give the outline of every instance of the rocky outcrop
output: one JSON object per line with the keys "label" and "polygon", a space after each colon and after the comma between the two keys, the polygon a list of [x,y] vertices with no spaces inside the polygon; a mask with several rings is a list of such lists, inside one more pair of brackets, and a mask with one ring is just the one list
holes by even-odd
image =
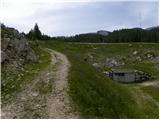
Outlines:
{"label": "rocky outcrop", "polygon": [[26,62],[35,62],[39,59],[38,58],[35,54],[34,52],[29,45],[29,41],[27,40],[23,34],[19,33],[17,29],[7,27],[1,24],[1,61],[2,65],[5,64],[12,64],[16,62],[17,64],[21,63],[22,64]]}

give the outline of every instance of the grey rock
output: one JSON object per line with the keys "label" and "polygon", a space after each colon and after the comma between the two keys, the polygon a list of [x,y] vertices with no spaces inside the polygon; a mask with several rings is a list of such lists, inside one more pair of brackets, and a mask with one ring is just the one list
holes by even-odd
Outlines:
{"label": "grey rock", "polygon": [[[6,28],[2,28],[7,30],[10,31],[10,34],[5,34],[5,33],[1,36],[3,36],[1,40],[2,51],[1,52],[1,63],[3,63],[7,65],[7,66],[11,66],[14,70],[14,68],[16,69],[21,68],[18,66],[20,66],[26,62],[35,62],[39,59],[38,58],[31,47],[29,46],[28,41],[25,37],[24,35],[19,33],[18,30],[17,30],[13,28],[9,28],[4,26]],[[8,60],[8,62],[3,62],[6,60]]]}
{"label": "grey rock", "polygon": [[26,39],[23,39],[19,40],[16,46],[17,46],[16,49],[18,54],[23,57],[27,56],[28,52],[29,52],[29,48],[27,44],[27,40]]}
{"label": "grey rock", "polygon": [[92,66],[96,68],[100,68],[102,66],[98,63],[93,63]]}
{"label": "grey rock", "polygon": [[137,56],[136,59],[137,61],[141,62],[142,60],[140,56]]}
{"label": "grey rock", "polygon": [[2,44],[1,45],[2,50],[5,51],[7,48],[10,41],[10,38],[3,38],[1,41]]}
{"label": "grey rock", "polygon": [[19,31],[13,28],[8,28],[14,35],[16,38],[20,38],[21,35],[19,34],[21,33],[17,32]]}
{"label": "grey rock", "polygon": [[88,54],[88,58],[93,59],[93,56],[90,54]]}
{"label": "grey rock", "polygon": [[138,51],[134,51],[133,54],[133,55],[137,55]]}
{"label": "grey rock", "polygon": [[8,57],[5,52],[1,51],[1,63],[3,63]]}
{"label": "grey rock", "polygon": [[149,58],[152,58],[154,56],[150,54],[147,54],[148,59]]}
{"label": "grey rock", "polygon": [[38,92],[33,92],[32,95],[33,96],[35,97],[39,95]]}
{"label": "grey rock", "polygon": [[26,59],[28,62],[32,61],[30,62],[37,62],[38,61],[38,57],[32,52],[34,51],[30,51],[27,55]]}
{"label": "grey rock", "polygon": [[115,59],[111,58],[107,58],[106,61],[106,65],[110,67],[117,66],[118,64],[118,63]]}
{"label": "grey rock", "polygon": [[122,56],[118,56],[118,58],[106,58],[105,65],[109,67],[118,66],[126,65],[125,64],[125,58],[122,58]]}

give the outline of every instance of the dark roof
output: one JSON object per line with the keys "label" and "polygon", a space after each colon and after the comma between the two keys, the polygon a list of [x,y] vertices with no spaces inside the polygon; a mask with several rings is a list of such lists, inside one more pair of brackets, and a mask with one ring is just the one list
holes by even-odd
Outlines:
{"label": "dark roof", "polygon": [[134,73],[136,71],[132,70],[112,70],[113,73]]}

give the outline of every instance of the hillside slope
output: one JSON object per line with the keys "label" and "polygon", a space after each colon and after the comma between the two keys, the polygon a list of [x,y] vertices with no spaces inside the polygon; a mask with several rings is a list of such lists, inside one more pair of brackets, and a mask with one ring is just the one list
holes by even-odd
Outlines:
{"label": "hillside slope", "polygon": [[47,50],[51,55],[51,61],[49,65],[43,70],[39,72],[37,76],[30,82],[26,83],[22,91],[17,93],[15,99],[5,104],[2,104],[2,118],[7,118],[28,119],[33,118],[31,119],[38,118],[46,118],[44,119],[51,118],[76,118],[78,117],[76,113],[74,113],[71,107],[70,99],[68,95],[67,94],[68,84],[67,77],[70,64],[69,63],[66,57],[62,54],[52,50]]}
{"label": "hillside slope", "polygon": [[36,41],[31,41],[25,38],[24,34],[20,33],[16,29],[7,27],[1,24],[1,50],[1,92],[2,104],[8,103],[10,101],[14,98],[17,92],[21,91],[26,83],[32,80],[36,74],[37,73],[48,65],[50,61],[50,57],[49,53],[44,50],[40,47]]}
{"label": "hillside slope", "polygon": [[[50,48],[57,50],[67,55],[71,64],[71,71],[69,74],[69,80],[70,94],[75,104],[76,109],[80,112],[83,118],[158,118],[158,90],[157,86],[144,86],[139,83],[131,84],[123,84],[113,81],[107,77],[103,74],[103,70],[107,69],[109,68],[103,68],[103,66],[97,69],[91,64],[99,61],[103,63],[103,57],[111,57],[115,56],[120,55],[126,56],[129,64],[119,67],[123,68],[135,68],[141,70],[145,70],[149,72],[154,76],[154,80],[158,82],[158,71],[156,67],[157,61],[154,63],[150,58],[133,64],[132,60],[135,61],[127,55],[131,55],[135,50],[140,51],[140,55],[144,56],[147,50],[153,51],[157,57],[158,45],[156,44],[132,44],[130,47],[130,44],[105,44],[107,45],[99,44],[100,45],[92,44],[69,44],[61,42],[51,41],[46,41],[44,45]],[[88,59],[86,62],[86,58]]]}

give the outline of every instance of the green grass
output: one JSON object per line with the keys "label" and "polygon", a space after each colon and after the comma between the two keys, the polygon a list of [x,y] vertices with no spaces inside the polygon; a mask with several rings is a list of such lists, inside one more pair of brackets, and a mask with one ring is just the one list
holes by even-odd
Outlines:
{"label": "green grass", "polygon": [[15,36],[13,32],[7,29],[1,29],[1,32],[2,38],[4,34],[6,34],[10,36],[11,38],[11,36]]}
{"label": "green grass", "polygon": [[35,89],[37,89],[35,90],[39,92],[38,93],[42,94],[46,94],[51,92],[53,88],[53,83],[51,81],[51,80],[47,83],[43,81],[38,82],[38,84],[37,84]]}
{"label": "green grass", "polygon": [[144,92],[144,93],[149,94],[152,98],[158,102],[159,100],[159,92],[158,88],[149,86],[150,87],[146,86],[141,88]]}
{"label": "green grass", "polygon": [[[27,83],[34,79],[34,76],[36,76],[40,70],[44,69],[50,62],[51,61],[50,56],[50,55],[47,51],[43,50],[39,47],[34,47],[35,54],[36,53],[39,57],[39,61],[34,63],[28,63],[21,66],[24,70],[13,70],[13,69],[9,67],[2,66],[1,73],[1,96],[3,104],[9,101],[10,99],[11,101],[13,97],[16,96],[17,92],[21,91],[21,90],[25,85]],[[34,46],[33,44],[32,47]]]}
{"label": "green grass", "polygon": [[[98,70],[92,66],[92,63],[99,61],[103,63],[106,57],[114,57],[119,55],[127,57],[128,62],[129,64],[122,67],[127,68],[135,68],[141,70],[145,70],[149,72],[154,75],[157,80],[158,76],[158,71],[151,65],[159,63],[153,63],[153,64],[145,59],[141,62],[137,62],[133,65],[134,58],[131,54],[134,50],[138,50],[140,55],[145,58],[145,53],[149,50],[157,55],[158,53],[158,44],[133,44],[130,47],[129,44],[107,44],[103,45],[81,44],[69,44],[61,42],[53,41],[47,41],[42,43],[45,46],[63,53],[67,56],[72,66],[69,75],[69,83],[70,91],[69,93],[74,102],[75,107],[80,113],[83,118],[158,118],[158,107],[152,107],[152,104],[148,109],[144,108],[150,105],[146,105],[151,101],[146,101],[146,104],[139,107],[131,91],[133,90],[131,85],[124,85],[113,81],[106,77],[102,72],[107,67],[103,67]],[[84,60],[89,54],[93,54],[93,59],[86,62]],[[148,115],[149,111],[151,113]]]}
{"label": "green grass", "polygon": [[144,62],[140,63],[135,63],[137,64],[133,63],[126,65],[122,66],[114,67],[114,69],[133,69],[137,70],[142,71],[151,75],[153,79],[154,80],[158,80],[158,77],[159,71],[154,67],[158,64],[156,63],[147,62]]}

